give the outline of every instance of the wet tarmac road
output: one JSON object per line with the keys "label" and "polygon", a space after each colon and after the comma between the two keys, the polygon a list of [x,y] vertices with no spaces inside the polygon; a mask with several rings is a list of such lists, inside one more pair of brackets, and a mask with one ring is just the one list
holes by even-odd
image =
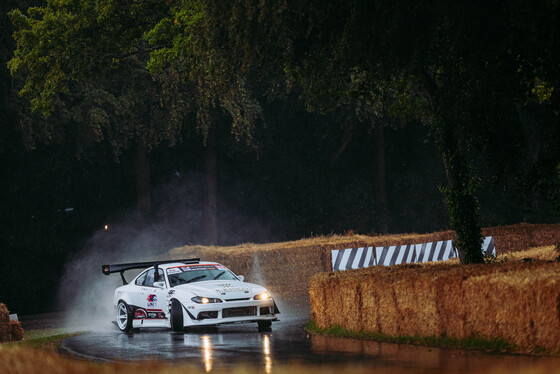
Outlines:
{"label": "wet tarmac road", "polygon": [[259,367],[269,373],[274,366],[295,362],[311,365],[334,364],[350,364],[366,365],[376,370],[395,369],[402,373],[428,372],[433,373],[487,373],[490,368],[497,366],[507,369],[529,368],[536,363],[560,363],[560,359],[556,357],[535,357],[515,355],[499,355],[453,349],[443,349],[336,338],[330,338],[310,335],[303,329],[308,317],[303,308],[294,313],[281,315],[282,320],[273,324],[272,331],[259,333],[256,324],[231,325],[183,333],[173,333],[168,329],[149,330],[145,329],[133,334],[124,334],[114,327],[104,331],[91,332],[68,339],[63,343],[63,348],[72,354],[100,361],[124,361],[149,360],[187,362],[208,371],[215,368],[232,367],[243,364]]}

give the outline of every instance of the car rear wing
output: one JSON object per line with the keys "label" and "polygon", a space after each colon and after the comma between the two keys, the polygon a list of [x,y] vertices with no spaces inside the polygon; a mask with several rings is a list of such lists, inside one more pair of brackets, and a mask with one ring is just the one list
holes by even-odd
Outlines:
{"label": "car rear wing", "polygon": [[120,273],[124,286],[128,283],[124,277],[124,272],[128,270],[137,269],[142,269],[153,266],[156,270],[159,264],[178,263],[191,264],[195,264],[200,262],[200,258],[192,258],[194,259],[172,260],[161,260],[145,262],[128,263],[120,264],[106,265],[102,265],[102,270],[103,274],[107,275],[118,272]]}

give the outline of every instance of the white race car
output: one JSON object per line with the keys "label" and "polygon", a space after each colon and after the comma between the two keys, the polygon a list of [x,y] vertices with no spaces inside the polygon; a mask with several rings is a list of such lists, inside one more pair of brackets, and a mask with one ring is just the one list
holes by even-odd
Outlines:
{"label": "white race car", "polygon": [[[279,311],[270,293],[262,286],[244,282],[244,277],[236,275],[223,265],[213,262],[201,262],[197,259],[134,263],[102,266],[103,273],[108,275],[119,271],[124,284],[114,291],[114,308],[116,316],[116,325],[124,332],[143,327],[169,327],[176,332],[180,332],[189,327],[198,326],[214,326],[224,324],[256,322],[260,330],[270,329],[272,321],[278,321],[276,315]],[[128,284],[124,277],[124,272],[132,269],[147,268]]]}

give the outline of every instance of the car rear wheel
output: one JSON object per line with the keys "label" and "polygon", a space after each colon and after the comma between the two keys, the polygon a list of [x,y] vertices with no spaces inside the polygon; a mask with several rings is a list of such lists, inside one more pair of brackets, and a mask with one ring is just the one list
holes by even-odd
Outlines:
{"label": "car rear wheel", "polygon": [[122,300],[120,300],[117,306],[116,321],[118,326],[120,330],[127,333],[131,331],[133,318],[132,313],[127,303]]}
{"label": "car rear wheel", "polygon": [[272,321],[258,321],[258,327],[259,331],[268,331],[271,329]]}
{"label": "car rear wheel", "polygon": [[170,315],[170,319],[172,331],[177,332],[182,332],[184,327],[183,322],[183,313],[181,303],[176,299],[172,299],[171,302]]}

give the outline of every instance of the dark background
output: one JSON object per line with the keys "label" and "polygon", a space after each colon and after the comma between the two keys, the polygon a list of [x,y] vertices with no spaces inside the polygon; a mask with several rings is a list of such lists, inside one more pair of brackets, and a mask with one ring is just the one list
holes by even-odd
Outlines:
{"label": "dark background", "polygon": [[[56,309],[56,290],[66,263],[83,248],[94,234],[102,235],[106,224],[108,233],[126,221],[144,228],[155,224],[173,227],[173,245],[204,243],[201,219],[204,197],[204,147],[199,134],[185,132],[176,147],[160,146],[150,151],[152,210],[147,216],[136,213],[134,152],[126,149],[117,160],[108,145],[102,143],[77,156],[75,148],[69,145],[39,144],[32,152],[24,146],[18,118],[24,101],[18,99],[12,78],[6,67],[14,48],[11,24],[6,14],[13,7],[26,7],[28,2],[4,1],[0,6],[0,222],[0,301],[6,303],[10,311],[25,314]],[[282,100],[269,102],[264,106],[266,122],[254,135],[259,149],[249,149],[232,137],[228,121],[217,124],[218,245],[231,245],[243,242],[268,242],[289,240],[318,235],[353,233],[377,235],[382,228],[375,193],[375,152],[372,130],[364,126],[356,128],[351,140],[334,164],[330,162],[340,146],[344,128],[335,114],[324,115],[307,113],[296,89]],[[449,228],[449,220],[443,198],[438,187],[447,184],[441,157],[430,139],[429,129],[417,121],[406,125],[385,127],[385,154],[388,215],[386,225],[390,233],[430,232]],[[489,164],[486,156],[473,149],[472,157],[481,183],[478,193],[482,225],[486,227],[524,222],[558,222],[560,217],[541,182],[542,170],[530,167],[530,152],[522,134],[513,128],[499,137],[504,146],[513,144],[510,158],[502,156],[503,172],[497,172],[497,163]],[[548,147],[558,147],[558,124],[554,123],[539,135]],[[550,157],[543,161],[551,172],[558,160]]]}

